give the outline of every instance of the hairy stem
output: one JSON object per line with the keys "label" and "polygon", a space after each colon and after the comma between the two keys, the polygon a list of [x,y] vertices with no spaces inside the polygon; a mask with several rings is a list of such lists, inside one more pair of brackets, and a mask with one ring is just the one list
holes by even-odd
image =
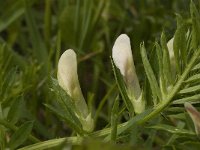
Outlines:
{"label": "hairy stem", "polygon": [[41,142],[31,145],[18,149],[19,150],[36,150],[41,149],[39,150],[46,149],[50,148],[55,147],[65,142],[68,143],[74,144],[78,144],[83,140],[79,137],[67,137],[65,138],[61,138],[49,140],[42,142]]}

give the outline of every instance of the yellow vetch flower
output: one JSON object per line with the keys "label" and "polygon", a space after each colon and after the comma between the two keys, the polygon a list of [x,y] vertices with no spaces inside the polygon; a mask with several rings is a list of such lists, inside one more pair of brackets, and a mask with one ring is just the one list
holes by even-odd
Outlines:
{"label": "yellow vetch flower", "polygon": [[145,102],[143,99],[142,95],[143,95],[140,87],[139,82],[135,69],[130,42],[130,41],[129,37],[125,34],[121,34],[116,40],[113,47],[112,52],[112,57],[115,64],[118,69],[119,67],[120,72],[122,75],[124,79],[127,89],[128,96],[132,103],[134,108],[134,110],[136,113],[140,113],[144,111],[145,107]]}
{"label": "yellow vetch flower", "polygon": [[174,37],[172,38],[168,41],[167,46],[168,47],[170,60],[173,60],[174,58],[174,50],[173,49]]}
{"label": "yellow vetch flower", "polygon": [[76,53],[71,49],[67,50],[61,55],[61,56],[58,63],[58,69],[57,76],[59,85],[61,86],[74,101],[76,109],[80,112],[76,112],[77,117],[78,117],[82,124],[84,130],[87,131],[92,131],[93,129],[94,123],[90,112],[89,114],[88,108],[82,93],[79,82],[78,78],[77,69],[77,64]]}

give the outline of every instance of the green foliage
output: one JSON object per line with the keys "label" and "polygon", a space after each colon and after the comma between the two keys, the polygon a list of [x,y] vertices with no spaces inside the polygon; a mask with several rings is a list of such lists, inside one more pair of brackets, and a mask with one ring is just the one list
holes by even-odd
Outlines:
{"label": "green foliage", "polygon": [[[0,2],[0,129],[0,149],[17,149],[26,150],[49,149],[62,149],[70,147],[74,149],[134,149],[198,149],[200,143],[195,131],[193,123],[185,111],[183,104],[186,102],[193,103],[198,110],[200,95],[200,58],[200,14],[198,1],[163,1],[127,0],[123,1],[109,0],[63,0],[55,1],[47,0],[43,1],[35,0],[9,0]],[[55,79],[58,61],[61,53],[67,48],[72,48],[78,53],[78,62],[79,78],[84,96],[94,117],[95,123],[95,130],[91,133],[84,132],[76,113],[82,113],[75,110],[73,99],[60,87]],[[143,113],[135,115],[127,93],[123,78],[113,62],[108,59],[115,39],[120,33],[125,33],[130,36],[137,73],[147,104],[146,109]],[[174,54],[174,61],[170,58],[167,41],[174,36],[173,50]],[[175,12],[177,24],[175,24]]]}
{"label": "green foliage", "polygon": [[130,115],[133,115],[134,113],[133,106],[130,101],[129,97],[128,97],[127,93],[126,89],[127,90],[124,82],[123,79],[122,75],[120,73],[119,69],[117,68],[116,67],[111,57],[111,61],[112,65],[115,78],[116,81],[120,92],[123,100],[126,105],[126,106],[130,113]]}
{"label": "green foliage", "polygon": [[18,121],[21,115],[20,113],[22,112],[20,111],[22,107],[22,98],[19,98],[15,100],[10,107],[10,109],[7,116],[7,120],[13,124],[16,124]]}
{"label": "green foliage", "polygon": [[8,144],[10,149],[16,149],[19,145],[23,144],[23,143],[28,137],[31,131],[33,126],[33,122],[27,122],[23,124],[12,136],[10,140],[9,144]]}
{"label": "green foliage", "polygon": [[116,136],[117,138],[116,134],[117,136],[117,127],[119,115],[118,113],[119,109],[119,101],[118,97],[117,97],[113,105],[113,107],[111,113],[111,129],[112,127],[111,132],[111,140],[116,141]]}
{"label": "green foliage", "polygon": [[158,86],[158,84],[156,80],[156,78],[154,74],[151,66],[149,61],[148,60],[145,47],[144,48],[144,44],[145,43],[141,44],[141,55],[144,66],[145,71],[148,79],[149,80],[151,89],[153,96],[154,101],[153,101],[156,106],[157,103],[157,99],[156,101],[157,97],[160,101],[161,99],[161,92]]}
{"label": "green foliage", "polygon": [[171,133],[176,134],[184,134],[186,136],[195,136],[195,133],[193,132],[188,131],[188,130],[176,128],[176,127],[163,124],[158,124],[154,126],[150,126],[149,128],[151,128],[159,130],[164,130]]}
{"label": "green foliage", "polygon": [[76,113],[81,113],[76,110],[75,105],[70,97],[58,84],[57,80],[53,79],[52,80],[52,90],[55,92],[56,96],[56,100],[57,108],[55,107],[49,106],[51,105],[46,104],[47,108],[48,108],[55,113],[60,117],[65,120],[68,125],[75,130],[78,134],[83,135],[83,131],[81,123],[76,115]]}

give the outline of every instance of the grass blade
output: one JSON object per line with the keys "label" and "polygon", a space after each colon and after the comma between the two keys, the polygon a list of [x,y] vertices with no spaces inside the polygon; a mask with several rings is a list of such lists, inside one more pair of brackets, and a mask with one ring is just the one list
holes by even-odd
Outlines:
{"label": "grass blade", "polygon": [[48,56],[46,48],[43,40],[42,39],[40,34],[37,28],[37,26],[33,16],[33,12],[32,14],[30,6],[29,3],[29,1],[25,0],[26,19],[28,26],[28,27],[30,34],[31,42],[34,50],[33,52],[36,58],[42,65],[43,69],[42,68],[43,73],[47,73],[48,66],[47,59],[48,61]]}

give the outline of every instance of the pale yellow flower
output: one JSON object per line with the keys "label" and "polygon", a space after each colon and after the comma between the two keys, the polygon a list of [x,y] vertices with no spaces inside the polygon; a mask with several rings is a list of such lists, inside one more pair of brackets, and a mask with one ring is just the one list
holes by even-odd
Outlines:
{"label": "pale yellow flower", "polygon": [[136,113],[140,113],[144,111],[145,107],[145,102],[142,97],[142,92],[140,87],[139,82],[135,69],[130,42],[130,41],[129,37],[125,34],[121,34],[116,40],[113,47],[112,52],[112,57],[114,62],[116,66],[120,71],[124,79],[125,83],[127,87],[127,91],[129,98],[131,101],[133,105],[134,109]]}
{"label": "pale yellow flower", "polygon": [[61,55],[61,56],[58,63],[58,69],[57,76],[59,85],[65,90],[70,97],[74,100],[75,106],[78,111],[79,112],[76,112],[77,117],[79,118],[85,131],[89,131],[93,130],[93,120],[90,113],[89,114],[88,108],[82,93],[79,82],[78,78],[77,69],[77,64],[76,53],[71,49],[67,50]]}
{"label": "pale yellow flower", "polygon": [[174,50],[173,49],[174,37],[172,38],[168,41],[167,46],[168,47],[170,60],[174,59]]}

